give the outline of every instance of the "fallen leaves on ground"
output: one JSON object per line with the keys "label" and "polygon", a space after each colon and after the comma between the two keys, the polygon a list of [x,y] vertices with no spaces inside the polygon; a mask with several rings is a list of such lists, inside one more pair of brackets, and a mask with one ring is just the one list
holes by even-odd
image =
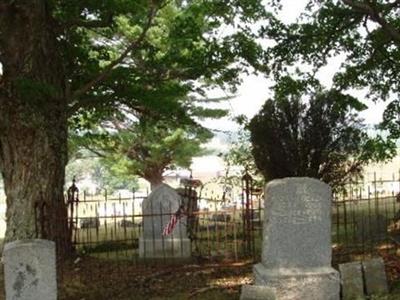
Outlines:
{"label": "fallen leaves on ground", "polygon": [[253,262],[247,261],[240,263],[228,262],[198,264],[154,266],[148,265],[138,265],[128,261],[124,262],[113,262],[87,257],[83,257],[76,265],[72,262],[63,265],[63,278],[60,284],[60,300],[93,300],[110,299],[117,300],[140,299],[227,299],[239,299],[240,289],[243,284],[250,284],[252,280],[252,274],[251,270]]}

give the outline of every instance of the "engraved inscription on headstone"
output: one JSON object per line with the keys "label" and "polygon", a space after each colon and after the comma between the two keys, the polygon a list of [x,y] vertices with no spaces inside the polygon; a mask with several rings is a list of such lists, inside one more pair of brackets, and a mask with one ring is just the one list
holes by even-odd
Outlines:
{"label": "engraved inscription on headstone", "polygon": [[317,201],[313,201],[311,198],[310,200],[300,204],[296,203],[289,203],[285,202],[274,211],[272,218],[276,219],[278,223],[299,225],[317,222],[322,222],[322,216],[318,213],[322,211],[321,206]]}
{"label": "engraved inscription on headstone", "polygon": [[[264,238],[264,245],[262,255],[264,265],[269,268],[276,268],[317,267],[330,265],[331,259],[331,244],[330,225],[331,193],[329,187],[314,179],[291,178],[289,179],[275,180],[268,184],[266,188],[265,216],[267,225],[263,234]],[[297,250],[296,256],[292,251]]]}
{"label": "engraved inscription on headstone", "polygon": [[280,300],[293,299],[324,300],[339,300],[339,273],[331,267],[331,191],[329,186],[315,179],[307,178],[286,178],[272,181],[266,186],[265,199],[265,218],[264,222],[262,259],[261,263],[254,266],[254,270],[256,285],[266,286],[272,289]]}

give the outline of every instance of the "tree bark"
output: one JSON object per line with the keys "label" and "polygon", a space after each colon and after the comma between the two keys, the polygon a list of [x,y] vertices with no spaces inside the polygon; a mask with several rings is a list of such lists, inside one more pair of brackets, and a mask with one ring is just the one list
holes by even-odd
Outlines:
{"label": "tree bark", "polygon": [[56,241],[58,253],[71,248],[66,226],[67,222],[67,214],[63,193],[65,166],[67,162],[67,102],[65,94],[65,81],[61,56],[57,49],[57,40],[54,31],[54,24],[47,1],[41,0],[4,1],[0,9],[0,61],[3,66],[3,75],[0,82],[0,170],[3,176],[7,205],[7,219],[6,242],[22,239],[43,238]]}
{"label": "tree bark", "polygon": [[6,242],[19,239],[42,238],[57,240],[63,233],[62,229],[66,220],[66,212],[63,193],[65,161],[66,135],[66,129],[60,132],[57,128],[43,130],[44,126],[38,127],[38,119],[31,121],[26,120],[20,115],[15,115],[12,119],[11,128],[1,134],[0,139],[2,162],[1,167],[7,199],[7,219]]}
{"label": "tree bark", "polygon": [[164,179],[162,175],[163,170],[157,170],[153,171],[147,172],[146,173],[144,176],[144,177],[150,184],[151,191],[152,191],[158,186],[163,183],[163,179]]}

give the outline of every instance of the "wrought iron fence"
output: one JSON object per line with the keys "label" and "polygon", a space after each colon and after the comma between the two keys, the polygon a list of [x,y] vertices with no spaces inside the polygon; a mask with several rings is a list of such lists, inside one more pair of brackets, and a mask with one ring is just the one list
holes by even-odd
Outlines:
{"label": "wrought iron fence", "polygon": [[[76,251],[98,257],[121,259],[126,259],[138,262],[144,259],[139,257],[139,240],[143,231],[143,218],[160,219],[156,224],[163,226],[162,221],[166,215],[169,219],[171,214],[160,213],[148,214],[143,214],[141,206],[145,197],[136,195],[133,191],[130,197],[122,197],[121,195],[109,196],[105,190],[103,195],[92,196],[84,192],[74,201],[69,201],[69,223],[73,229],[71,236]],[[254,209],[253,205],[262,203],[259,200],[261,195],[244,191],[245,202],[239,201],[234,203],[226,198],[222,199],[215,197],[208,198],[200,196],[199,187],[186,185],[181,191],[183,202],[186,197],[194,201],[190,201],[185,212],[185,224],[191,244],[191,256],[198,259],[209,259],[228,258],[237,259],[245,257],[252,257],[256,251],[256,232],[260,233],[261,217],[258,209]],[[215,194],[210,191],[208,195]],[[198,203],[203,203],[200,208]],[[169,237],[165,237],[166,242]]]}
{"label": "wrought iron fence", "polygon": [[339,262],[352,260],[362,257],[373,255],[381,251],[397,251],[400,244],[400,198],[399,194],[400,176],[396,180],[394,174],[390,180],[377,179],[375,172],[372,181],[355,180],[349,183],[344,193],[335,196],[332,205],[332,238],[334,259]]}
{"label": "wrought iron fence", "polygon": [[[236,195],[231,194],[228,198],[226,194],[210,191],[206,192],[203,186],[196,185],[194,181],[188,182],[180,190],[184,198],[195,199],[186,209],[186,224],[190,241],[191,255],[194,259],[205,260],[252,258],[258,260],[261,254],[262,238],[262,228],[264,216],[263,197],[261,191],[253,187],[252,178],[244,176],[243,183]],[[344,194],[334,195],[332,206],[332,245],[334,261],[339,262],[347,261],[373,254],[380,251],[395,251],[400,243],[400,198],[396,189],[383,191],[377,187],[383,186],[379,180],[364,182],[358,180],[350,183]],[[134,262],[140,262],[144,259],[139,257],[139,239],[143,231],[143,217],[160,218],[166,215],[161,213],[149,215],[142,215],[141,205],[145,197],[132,192],[130,196],[110,195],[105,190],[102,195],[93,196],[83,192],[69,203],[72,242],[78,252],[102,258],[125,259]],[[400,179],[390,181],[400,186]]]}

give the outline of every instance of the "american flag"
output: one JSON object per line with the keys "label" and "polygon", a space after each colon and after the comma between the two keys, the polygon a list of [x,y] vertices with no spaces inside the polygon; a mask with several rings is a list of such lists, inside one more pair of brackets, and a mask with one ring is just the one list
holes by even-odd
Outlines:
{"label": "american flag", "polygon": [[167,225],[164,227],[162,235],[165,236],[170,235],[173,231],[180,219],[183,213],[183,206],[180,206],[178,210],[172,215]]}

